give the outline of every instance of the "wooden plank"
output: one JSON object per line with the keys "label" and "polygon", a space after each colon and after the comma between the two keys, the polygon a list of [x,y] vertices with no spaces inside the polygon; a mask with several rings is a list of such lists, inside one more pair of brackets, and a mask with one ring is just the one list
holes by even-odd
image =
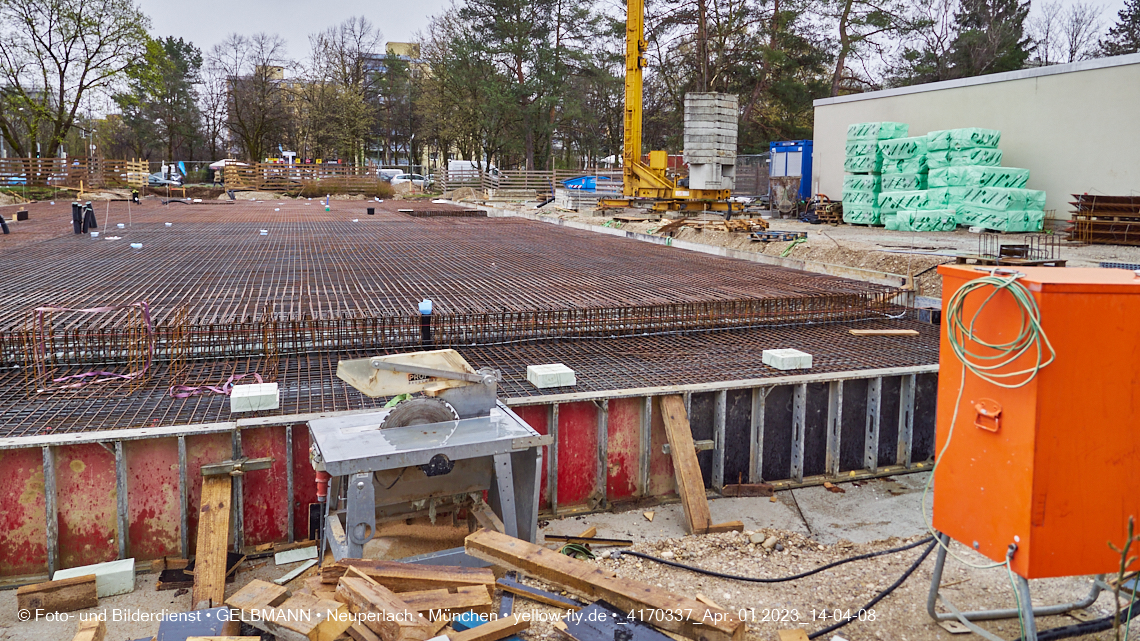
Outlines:
{"label": "wooden plank", "polygon": [[594,564],[580,561],[536,545],[497,533],[482,530],[468,536],[465,541],[466,554],[509,570],[519,571],[565,589],[591,601],[604,600],[624,612],[650,610],[684,614],[653,621],[658,627],[690,638],[711,641],[742,641],[745,633],[745,624],[734,616],[711,611],[708,607],[692,598],[681,596],[642,582],[616,576],[613,572]]}
{"label": "wooden plank", "polygon": [[261,636],[256,636],[197,636],[193,637],[188,637],[185,641],[261,641]]}
{"label": "wooden plank", "polygon": [[447,635],[450,641],[497,641],[529,628],[529,622],[515,615],[495,620],[466,630]]}
{"label": "wooden plank", "polygon": [[766,483],[753,483],[751,484],[734,484],[726,485],[722,491],[723,496],[728,497],[769,497],[773,495],[775,490],[773,485]]}
{"label": "wooden plank", "polygon": [[231,476],[203,477],[195,563],[193,595],[193,609],[211,608],[224,602],[227,550],[230,530]]}
{"label": "wooden plank", "polygon": [[918,336],[921,334],[917,330],[899,329],[850,329],[849,334],[856,336]]}
{"label": "wooden plank", "polygon": [[73,641],[104,641],[106,634],[106,627],[105,622],[101,619],[90,619],[79,622],[78,627],[77,634],[73,637]]}
{"label": "wooden plank", "polygon": [[476,585],[493,586],[495,582],[494,572],[487,568],[466,568],[455,566],[444,566],[422,565],[379,560],[346,558],[322,568],[322,581],[326,583],[336,583],[345,573],[348,567],[354,567],[395,593],[454,587],[465,585]]}
{"label": "wooden plank", "polygon": [[809,638],[806,632],[802,629],[792,629],[790,630],[780,630],[777,632],[778,636],[778,641],[808,641]]}
{"label": "wooden plank", "polygon": [[711,534],[715,533],[734,532],[739,532],[744,530],[744,524],[740,520],[711,525],[707,528],[706,533]]}
{"label": "wooden plank", "polygon": [[596,526],[591,526],[586,530],[579,534],[577,538],[592,538],[596,536],[597,530]]}
{"label": "wooden plank", "polygon": [[558,608],[577,611],[583,608],[583,605],[571,599],[534,587],[522,584],[515,580],[508,578],[504,578],[497,581],[497,586],[505,592],[511,593],[531,600]]}
{"label": "wooden plank", "polygon": [[356,641],[381,641],[380,637],[360,623],[353,623],[347,631],[347,634]]}
{"label": "wooden plank", "polygon": [[678,395],[661,396],[659,401],[675,473],[675,477],[685,516],[686,529],[690,533],[703,533],[712,524],[702,476],[696,454],[689,422],[682,397]]}
{"label": "wooden plank", "polygon": [[384,641],[425,641],[432,636],[434,627],[420,613],[414,612],[410,606],[394,593],[382,586],[354,576],[344,576],[338,582],[336,592],[338,600],[349,605],[350,610],[361,618],[360,622]]}
{"label": "wooden plank", "polygon": [[268,582],[255,579],[230,597],[226,602],[232,608],[240,609],[245,616],[244,620],[257,628],[275,635],[283,641],[332,641],[345,632],[352,622],[348,616],[348,607],[337,601],[323,600],[311,595],[297,594],[290,597],[286,589]]}
{"label": "wooden plank", "polygon": [[37,617],[39,613],[68,612],[98,606],[98,600],[95,574],[22,586],[17,591],[18,610],[27,610]]}
{"label": "wooden plank", "polygon": [[407,592],[400,593],[399,597],[410,609],[424,614],[430,620],[434,620],[444,616],[463,611],[472,611],[482,614],[490,613],[493,603],[490,591],[483,586],[461,586],[456,588]]}

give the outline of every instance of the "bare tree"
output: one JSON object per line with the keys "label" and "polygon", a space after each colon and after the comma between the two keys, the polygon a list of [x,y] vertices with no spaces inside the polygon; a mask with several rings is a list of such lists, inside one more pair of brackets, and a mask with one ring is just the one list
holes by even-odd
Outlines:
{"label": "bare tree", "polygon": [[249,37],[233,33],[214,47],[209,56],[209,66],[226,80],[226,126],[244,151],[246,158],[252,161],[259,161],[266,157],[268,152],[283,141],[289,126],[289,113],[286,107],[288,86],[283,75],[288,62],[285,58],[285,42],[279,35],[259,33]]}
{"label": "bare tree", "polygon": [[300,117],[299,143],[314,154],[351,157],[358,163],[364,160],[365,142],[375,120],[375,99],[383,58],[381,54],[383,35],[370,21],[362,17],[354,17],[309,38],[311,50],[304,86],[299,93],[303,100],[303,113]]}
{"label": "bare tree", "polygon": [[16,156],[31,157],[37,142],[47,142],[46,154],[54,156],[75,123],[79,107],[90,92],[107,86],[143,52],[149,20],[131,0],[4,0],[0,5],[0,82],[5,88],[0,94],[0,131]]}
{"label": "bare tree", "polygon": [[1038,65],[1047,65],[1069,63],[1096,57],[1098,53],[1097,44],[1103,26],[1102,15],[1105,7],[1079,2],[1066,7],[1059,2],[1048,2],[1040,6],[1040,11],[1028,21],[1028,31],[1036,46],[1034,60]]}

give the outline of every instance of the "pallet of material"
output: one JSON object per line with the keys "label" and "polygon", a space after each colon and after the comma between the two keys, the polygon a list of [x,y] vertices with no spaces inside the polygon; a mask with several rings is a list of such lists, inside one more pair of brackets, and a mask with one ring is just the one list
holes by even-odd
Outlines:
{"label": "pallet of material", "polygon": [[352,623],[348,606],[342,602],[322,600],[307,594],[290,595],[287,589],[269,582],[255,579],[226,600],[226,605],[242,611],[244,621],[257,628],[276,636],[282,641],[332,641],[344,633]]}
{"label": "pallet of material", "polygon": [[468,536],[465,541],[466,554],[506,569],[518,571],[559,587],[590,601],[604,600],[624,612],[640,611],[676,613],[674,617],[654,617],[653,625],[663,630],[701,641],[744,641],[745,623],[728,613],[716,610],[692,598],[675,594],[660,588],[635,580],[619,577],[611,571],[595,564],[574,559],[534,544],[498,533],[482,530]]}
{"label": "pallet of material", "polygon": [[390,561],[345,558],[323,567],[321,573],[322,582],[335,585],[351,566],[355,568],[381,585],[396,593],[438,589],[445,589],[462,586],[483,586],[487,589],[492,589],[495,583],[494,573],[489,568],[467,568],[455,566],[440,566],[413,564]]}
{"label": "pallet of material", "polygon": [[807,238],[807,232],[763,231],[750,234],[750,240],[754,242],[786,242]]}
{"label": "pallet of material", "polygon": [[98,600],[95,574],[21,586],[17,591],[17,599],[18,609],[22,611],[50,613],[68,612],[98,606]]}

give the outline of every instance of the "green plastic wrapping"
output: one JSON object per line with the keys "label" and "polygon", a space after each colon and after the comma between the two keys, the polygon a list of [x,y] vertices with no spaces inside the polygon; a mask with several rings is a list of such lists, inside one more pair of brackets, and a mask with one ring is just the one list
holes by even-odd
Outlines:
{"label": "green plastic wrapping", "polygon": [[962,199],[966,203],[1001,211],[1022,210],[1043,210],[1045,205],[1046,192],[1039,190],[991,187],[968,188]]}
{"label": "green plastic wrapping", "polygon": [[957,219],[959,224],[982,227],[988,229],[1007,232],[1036,232],[1043,230],[1044,212],[1040,210],[1014,210],[1000,211],[969,204],[965,204],[957,208]]}
{"label": "green plastic wrapping", "polygon": [[858,191],[872,191],[877,192],[881,191],[882,180],[880,175],[876,174],[857,174],[853,175],[845,175],[843,183],[843,191],[853,190]]}
{"label": "green plastic wrapping", "polygon": [[928,181],[929,187],[955,186],[1024,188],[1029,177],[1029,169],[1005,167],[977,166],[950,166],[930,170]]}
{"label": "green plastic wrapping", "polygon": [[845,204],[843,211],[843,222],[851,224],[855,224],[876,225],[880,224],[880,219],[881,213],[879,207],[867,207],[857,206],[849,209]]}
{"label": "green plastic wrapping", "polygon": [[882,157],[877,153],[873,154],[846,156],[844,164],[844,171],[851,173],[881,173],[882,165]]}
{"label": "green plastic wrapping", "polygon": [[898,231],[897,213],[883,213],[880,217],[881,224],[883,224],[887,230]]}
{"label": "green plastic wrapping", "polygon": [[904,210],[898,212],[893,222],[897,231],[952,231],[957,228],[956,209],[940,209],[938,210]]}
{"label": "green plastic wrapping", "polygon": [[973,165],[992,166],[996,167],[1001,165],[1003,152],[997,149],[979,147],[969,149],[928,151],[926,158],[927,165],[930,170],[953,166],[968,166]]}
{"label": "green plastic wrapping", "polygon": [[962,203],[964,196],[970,189],[966,187],[932,187],[927,190],[928,194],[927,205],[921,209],[935,210],[940,209],[952,208]]}
{"label": "green plastic wrapping", "polygon": [[881,176],[881,191],[885,192],[890,191],[909,191],[927,189],[927,175],[923,173],[905,173],[895,174],[893,173]]}
{"label": "green plastic wrapping", "polygon": [[[899,160],[905,160],[925,155],[927,151],[927,140],[925,136],[913,137],[882,140],[877,143],[879,152],[883,155],[884,159]],[[848,148],[852,145],[849,141]]]}
{"label": "green plastic wrapping", "polygon": [[926,204],[928,196],[927,190],[914,190],[912,191],[884,192],[879,194],[878,201],[879,206],[882,212],[893,213],[904,210],[911,210],[923,208]]}
{"label": "green plastic wrapping", "polygon": [[957,150],[973,148],[997,148],[1000,142],[1001,131],[977,128],[962,128],[949,130],[935,131],[927,134],[928,142],[928,148],[933,151],[940,150]]}
{"label": "green plastic wrapping", "polygon": [[845,156],[861,156],[875,154],[880,154],[879,147],[879,142],[875,140],[848,140],[845,146]]}
{"label": "green plastic wrapping", "polygon": [[848,207],[871,207],[877,205],[877,200],[878,192],[874,191],[856,190],[844,190],[842,197],[842,202],[845,209]]}
{"label": "green plastic wrapping", "polygon": [[926,155],[921,155],[913,158],[901,160],[887,159],[883,159],[881,165],[881,173],[890,174],[925,173],[927,170],[927,164]]}
{"label": "green plastic wrapping", "polygon": [[869,123],[857,123],[848,126],[847,135],[847,140],[879,140],[908,137],[909,126],[903,123],[889,122],[871,122]]}

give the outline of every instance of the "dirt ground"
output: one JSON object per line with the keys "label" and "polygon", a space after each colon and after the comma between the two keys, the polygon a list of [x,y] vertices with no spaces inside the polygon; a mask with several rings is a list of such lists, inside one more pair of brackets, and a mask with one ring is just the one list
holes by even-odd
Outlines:
{"label": "dirt ground", "polygon": [[[933,268],[942,263],[954,262],[956,253],[977,253],[979,246],[979,235],[962,229],[952,232],[911,232],[889,231],[884,228],[846,225],[812,225],[792,219],[768,219],[772,231],[803,231],[808,233],[808,241],[797,245],[788,252],[787,257],[813,262],[843,265],[903,275],[912,274],[916,276],[916,288],[920,296],[940,297],[941,279]],[[1070,267],[1098,267],[1101,261],[1140,264],[1140,247],[1108,245],[1077,245],[1063,240],[1065,234],[1059,234],[1061,258],[1067,260]],[[784,255],[791,242],[752,242],[746,233],[733,233],[685,228],[673,235],[680,240],[778,256]],[[522,206],[515,206],[518,210],[601,226],[611,218],[557,209],[536,211]],[[664,223],[658,222],[621,222],[619,229],[651,234]],[[1002,234],[1002,244],[1016,244],[1024,241],[1024,234]]]}

